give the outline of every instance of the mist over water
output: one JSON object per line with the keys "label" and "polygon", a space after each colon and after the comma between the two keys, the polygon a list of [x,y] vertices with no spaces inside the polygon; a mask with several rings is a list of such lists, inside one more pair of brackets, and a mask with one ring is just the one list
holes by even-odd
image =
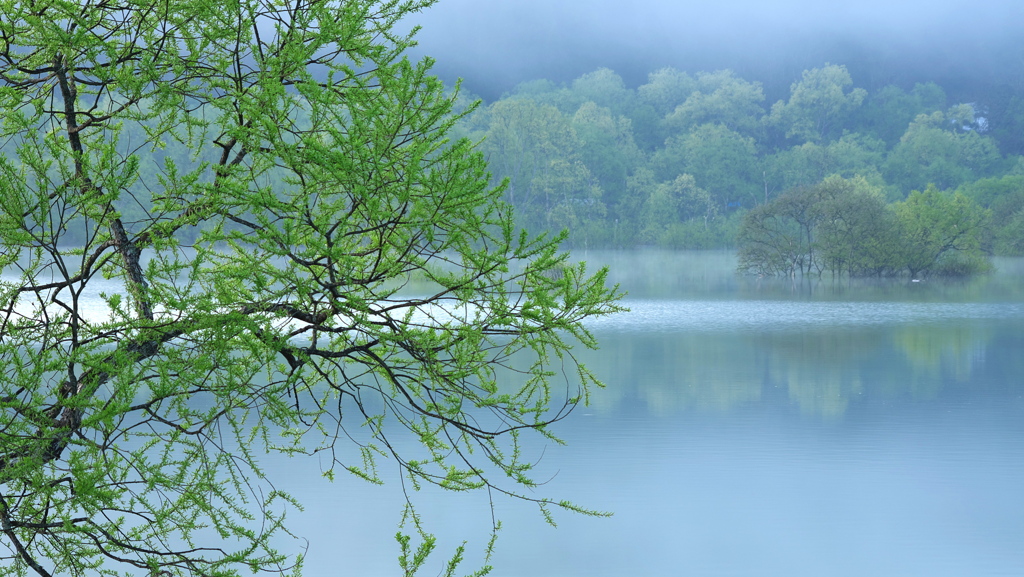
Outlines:
{"label": "mist over water", "polygon": [[[547,527],[533,506],[499,498],[496,511],[503,521],[491,574],[503,577],[736,576],[762,575],[819,576],[989,577],[1021,574],[1024,502],[1018,487],[1024,468],[1024,391],[1021,387],[1024,308],[1021,259],[1002,259],[999,274],[966,282],[767,283],[737,275],[731,252],[591,251],[573,257],[612,266],[612,280],[631,293],[624,303],[633,310],[592,324],[602,348],[577,354],[609,385],[553,429],[568,445],[528,439],[523,454],[538,465],[534,476],[547,482],[535,491],[615,513],[609,520],[557,514],[558,528]],[[310,538],[308,574],[334,574],[342,564],[354,574],[392,574],[398,486],[373,487],[348,478],[329,485],[316,481],[315,463],[289,461],[280,467],[309,473],[291,477],[288,488],[318,506],[295,518],[297,533]],[[415,495],[429,527],[448,549],[469,538],[471,563],[477,563],[491,515],[485,495],[447,495],[429,489]]]}
{"label": "mist over water", "polygon": [[[497,577],[743,576],[756,575],[817,576],[990,577],[1022,574],[1024,434],[1024,258],[996,259],[996,274],[962,281],[797,281],[737,275],[735,254],[728,251],[576,251],[572,259],[611,267],[609,280],[630,294],[623,303],[633,310],[592,322],[601,349],[573,351],[608,385],[553,429],[568,444],[563,447],[534,436],[524,445],[524,459],[538,464],[533,477],[545,483],[532,493],[615,513],[607,520],[558,513],[559,528],[549,527],[531,505],[499,497],[495,511],[503,522],[493,563]],[[405,496],[392,461],[381,462],[388,485],[377,487],[345,474],[331,484],[322,478],[323,461],[272,454],[260,460],[276,487],[291,492],[307,509],[289,512],[288,525],[295,538],[284,536],[275,544],[288,554],[306,553],[307,575],[392,575],[397,571],[395,534]],[[480,564],[492,514],[485,492],[450,494],[432,488],[411,491],[428,530],[439,535],[438,558],[468,540],[467,573]],[[101,311],[98,294],[88,294],[82,305]],[[112,281],[96,289],[118,291]],[[394,442],[414,443],[399,433]]]}

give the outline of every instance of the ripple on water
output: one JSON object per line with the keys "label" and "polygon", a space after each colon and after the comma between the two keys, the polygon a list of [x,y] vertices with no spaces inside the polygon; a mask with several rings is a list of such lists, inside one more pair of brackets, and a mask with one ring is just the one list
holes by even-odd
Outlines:
{"label": "ripple on water", "polygon": [[1024,318],[1024,303],[924,303],[902,302],[798,302],[790,301],[634,300],[627,303],[631,311],[593,320],[588,326],[594,330],[655,332],[749,330],[764,331],[830,327],[851,327],[905,323],[922,324],[969,320]]}

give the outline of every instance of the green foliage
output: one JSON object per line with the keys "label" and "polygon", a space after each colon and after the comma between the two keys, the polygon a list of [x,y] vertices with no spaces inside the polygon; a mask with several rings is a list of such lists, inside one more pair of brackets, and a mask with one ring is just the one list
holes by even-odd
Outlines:
{"label": "green foliage", "polygon": [[963,185],[956,190],[978,205],[988,209],[991,215],[990,227],[982,242],[983,249],[998,255],[1017,256],[1024,254],[1024,195],[1024,175],[1007,175],[1000,178],[987,178]]}
{"label": "green foliage", "polygon": [[631,121],[625,117],[613,117],[610,110],[588,101],[577,110],[572,119],[572,125],[580,141],[580,156],[584,165],[589,168],[600,186],[603,203],[611,208],[616,216],[622,215],[619,205],[623,202],[626,192],[626,183],[629,176],[643,160],[642,153],[634,141]]}
{"label": "green foliage", "polygon": [[815,208],[817,223],[816,237],[817,259],[821,262],[823,269],[839,275],[859,276],[880,275],[893,271],[898,265],[893,259],[892,250],[900,241],[880,189],[869,184],[867,180],[861,177],[850,179],[833,176],[822,181],[817,188],[818,196]]}
{"label": "green foliage", "polygon": [[697,88],[697,81],[684,72],[679,71],[673,68],[663,68],[655,72],[649,73],[648,82],[637,89],[638,98],[643,102],[650,105],[659,115],[664,116],[674,111],[676,107],[684,103]]}
{"label": "green foliage", "polygon": [[[336,469],[379,483],[381,460],[395,462],[414,486],[428,482],[457,491],[480,488],[574,511],[580,507],[536,496],[518,441],[527,430],[551,437],[548,426],[566,415],[598,382],[572,355],[573,346],[596,346],[583,320],[618,310],[603,271],[591,276],[558,251],[558,238],[521,234],[472,141],[451,139],[459,99],[430,74],[430,60],[413,63],[401,56],[413,39],[396,31],[397,21],[431,1],[316,3],[287,8],[270,1],[139,3],[26,3],[0,2],[0,141],[9,142],[0,159],[0,236],[4,277],[0,285],[0,575],[225,575],[261,571],[298,573],[302,565],[271,547],[295,499],[274,489],[259,464],[261,453],[319,454]],[[573,150],[569,122],[551,122],[547,137],[524,144],[513,118],[528,117],[539,126],[559,112],[535,108],[494,113],[491,125],[509,129],[506,146],[521,153],[523,181],[508,182],[507,189],[552,199],[547,208],[570,207],[580,219],[598,194]],[[403,571],[420,568],[434,543],[416,519],[420,548],[400,537]],[[432,288],[414,299],[399,291],[413,279]],[[499,376],[514,367],[524,378],[516,386],[499,386]],[[396,434],[411,434],[419,448],[399,449]],[[553,378],[565,373],[574,377],[556,388]],[[89,308],[98,293],[107,309]]]}
{"label": "green foliage", "polygon": [[964,276],[987,271],[991,267],[981,251],[981,241],[989,214],[962,195],[948,195],[931,186],[923,192],[914,191],[907,200],[890,207],[886,205],[880,191],[865,180],[831,177],[812,187],[795,189],[749,212],[745,217],[738,236],[740,269],[760,275],[785,276],[829,273],[836,275],[860,276],[909,274],[912,279],[925,274]]}
{"label": "green foliage", "polygon": [[539,104],[529,99],[516,98],[498,102],[490,107],[490,125],[484,147],[492,167],[497,170],[495,186],[506,179],[506,199],[517,209],[518,225],[557,231],[567,227],[573,230],[572,240],[585,244],[590,237],[580,227],[582,221],[600,221],[606,214],[600,186],[582,160],[581,153],[583,146],[569,119],[553,106]]}
{"label": "green foliage", "polygon": [[738,256],[740,270],[764,276],[792,276],[811,272],[815,266],[813,255],[813,236],[815,225],[813,210],[817,194],[813,188],[803,188],[789,191],[771,202],[757,206],[745,214],[738,236],[739,251]]}
{"label": "green foliage", "polygon": [[1024,256],[1024,209],[1018,209],[1000,226],[996,230],[994,243],[997,254],[1012,256]]}
{"label": "green foliage", "polygon": [[916,117],[889,156],[883,170],[886,180],[904,192],[934,184],[941,189],[951,189],[971,181],[993,175],[1002,163],[1002,158],[994,142],[976,131],[963,129],[963,110],[955,107],[947,113],[937,112]]}
{"label": "green foliage", "polygon": [[[1003,157],[996,145],[996,116],[987,103],[948,105],[945,91],[934,83],[917,84],[908,91],[890,84],[871,93],[857,87],[845,66],[827,64],[805,72],[792,86],[788,100],[777,102],[766,115],[761,84],[740,78],[730,71],[688,73],[666,67],[650,74],[647,82],[632,90],[613,71],[603,68],[577,78],[568,87],[541,80],[521,84],[511,94],[476,113],[464,133],[484,138],[496,184],[508,177],[508,199],[516,206],[520,225],[557,232],[566,226],[573,246],[727,247],[736,245],[737,214],[772,201],[789,190],[814,188],[831,176],[864,181],[891,204],[932,183],[944,191],[1024,172],[1021,156]],[[1017,255],[1020,243],[1011,223],[1022,206],[1011,186],[1000,186],[975,201],[994,210],[995,216],[982,238],[982,251]],[[664,205],[667,197],[661,188],[688,174],[713,199],[716,216],[699,217],[651,208]],[[1011,100],[1008,96],[997,113],[1010,115]],[[1000,143],[1009,139],[1003,130]]]}
{"label": "green foliage", "polygon": [[671,112],[665,116],[665,124],[670,130],[686,132],[695,127],[706,124],[720,124],[733,131],[749,135],[755,133],[760,126],[760,120],[765,112],[762,104],[765,98],[760,83],[751,83],[738,78],[729,69],[712,73],[700,73],[697,77],[697,89]]}
{"label": "green foliage", "polygon": [[697,232],[686,221],[699,221],[700,227],[707,231],[709,221],[713,221],[718,212],[717,206],[707,191],[697,187],[694,178],[689,174],[678,176],[675,180],[659,184],[647,199],[642,210],[641,221],[644,225],[641,235],[642,242],[653,242],[663,246],[694,248],[706,244],[693,237]]}
{"label": "green foliage", "polygon": [[861,105],[867,95],[866,91],[860,88],[852,88],[853,82],[845,66],[826,64],[823,68],[804,71],[801,81],[792,84],[789,102],[780,101],[772,106],[769,122],[783,129],[787,138],[794,138],[802,142],[823,142],[838,136],[847,117]]}
{"label": "green foliage", "polygon": [[634,95],[633,91],[626,88],[623,79],[615,72],[607,68],[601,68],[593,72],[585,74],[572,82],[572,92],[584,102],[589,101],[594,102],[599,106],[610,109],[613,114],[620,115],[633,106]]}
{"label": "green foliage", "polygon": [[908,125],[920,114],[928,114],[947,109],[947,98],[943,89],[934,83],[918,84],[908,93],[895,85],[888,85],[869,95],[862,106],[854,115],[854,121],[865,131],[884,141],[889,146],[895,145],[906,130]]}
{"label": "green foliage", "polygon": [[651,163],[659,180],[671,180],[682,174],[692,174],[698,185],[708,191],[719,206],[724,209],[729,202],[750,202],[758,197],[760,190],[756,151],[753,139],[739,134],[721,124],[707,124],[700,126],[683,136],[670,138],[663,149],[659,150],[652,158]]}
{"label": "green foliage", "polygon": [[907,199],[894,206],[900,240],[899,261],[912,278],[922,273],[936,272],[961,276],[984,271],[987,267],[981,259],[981,239],[989,217],[988,212],[979,207],[962,194],[946,194],[933,185],[929,185],[924,191],[913,191]]}
{"label": "green foliage", "polygon": [[869,179],[878,186],[885,183],[877,168],[885,159],[885,150],[884,143],[872,138],[855,134],[848,134],[837,140],[824,145],[808,142],[763,158],[766,186],[770,192],[780,192],[795,188],[812,186],[831,175],[837,175],[847,178],[862,176]]}
{"label": "green foliage", "polygon": [[636,108],[628,113],[636,130],[636,140],[643,150],[650,151],[662,145],[669,134],[663,122],[664,117],[685,101],[696,88],[696,81],[686,73],[672,68],[664,68],[648,74],[648,82],[636,89]]}
{"label": "green foliage", "polygon": [[1008,86],[1004,85],[999,87],[990,94],[986,95],[987,112],[986,116],[991,122],[990,135],[998,141],[1001,149],[1004,153],[1018,155],[1024,153],[1024,95],[1018,90],[1013,90]]}

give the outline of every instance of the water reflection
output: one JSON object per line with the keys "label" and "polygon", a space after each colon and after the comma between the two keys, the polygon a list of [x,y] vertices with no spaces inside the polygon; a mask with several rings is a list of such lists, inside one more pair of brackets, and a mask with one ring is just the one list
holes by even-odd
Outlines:
{"label": "water reflection", "polygon": [[1008,302],[998,303],[952,303],[813,301],[773,300],[749,300],[695,301],[689,300],[628,300],[631,311],[593,321],[590,326],[596,330],[645,333],[691,331],[767,332],[822,328],[852,329],[875,325],[933,325],[937,323],[1014,318],[1024,318],[1024,304]]}
{"label": "water reflection", "polygon": [[[616,266],[617,279],[630,294],[630,312],[593,322],[592,327],[601,334],[602,350],[588,362],[612,385],[595,398],[595,411],[612,414],[625,403],[638,402],[654,415],[669,416],[692,410],[725,411],[784,393],[787,401],[801,413],[828,419],[840,418],[854,404],[886,399],[933,399],[943,390],[970,385],[992,368],[985,361],[1012,349],[1024,322],[1024,295],[1017,260],[1003,259],[1000,267],[1010,272],[968,281],[912,283],[893,281],[840,282],[816,281],[809,290],[792,292],[785,281],[773,282],[736,276],[730,254],[651,252],[647,257],[623,261],[620,253],[597,254]],[[651,298],[661,294],[691,295],[698,298]],[[633,274],[654,276],[636,279]],[[648,298],[631,298],[638,293]]]}
{"label": "water reflection", "polygon": [[616,517],[606,522],[569,519],[556,534],[514,515],[516,526],[530,528],[511,545],[518,551],[545,551],[534,563],[514,554],[498,556],[498,575],[878,575],[939,576],[1024,574],[1021,478],[1024,474],[1024,317],[1021,266],[993,278],[924,286],[876,283],[830,287],[820,283],[807,290],[735,277],[727,266],[661,254],[652,262],[630,262],[633,271],[650,271],[657,279],[618,279],[633,296],[631,313],[594,324],[604,346],[587,361],[610,385],[595,396],[590,415],[563,424],[569,447],[553,456],[561,471],[552,488],[565,487],[574,497],[616,510]]}
{"label": "water reflection", "polygon": [[[612,254],[609,259],[625,265],[614,274],[631,296],[632,312],[595,323],[603,349],[579,354],[609,385],[594,395],[592,405],[556,428],[568,447],[533,447],[552,480],[544,489],[617,513],[611,520],[563,518],[557,531],[546,527],[530,512],[511,506],[502,509],[507,527],[495,559],[499,576],[835,575],[979,576],[1023,574],[1024,498],[1018,488],[1024,473],[1024,317],[1021,266],[987,279],[919,286],[889,282],[795,287],[734,276],[726,256],[655,253],[648,259]],[[456,535],[469,514],[439,529]]]}
{"label": "water reflection", "polygon": [[[586,254],[591,264],[611,263],[613,280],[629,291],[631,312],[592,323],[602,345],[601,351],[575,351],[608,385],[553,431],[569,443],[559,447],[539,439],[525,448],[524,460],[539,461],[536,478],[551,480],[537,492],[616,512],[608,521],[560,515],[558,530],[546,526],[534,509],[499,499],[496,512],[505,520],[494,561],[496,577],[742,576],[762,575],[862,577],[866,575],[928,577],[1024,575],[1024,491],[1024,301],[1024,259],[997,261],[998,275],[961,282],[794,283],[736,276],[732,254],[647,252]],[[401,485],[371,486],[348,476],[327,484],[316,461],[275,457],[266,460],[281,488],[292,491],[309,509],[289,515],[295,534],[310,541],[305,575],[393,575],[397,569],[394,536],[402,502]],[[448,495],[427,489],[416,495],[429,530],[438,533],[444,552],[469,539],[471,565],[478,562],[491,517],[486,495]],[[307,541],[282,541],[282,550],[298,554]]]}
{"label": "water reflection", "polygon": [[[641,400],[652,414],[667,416],[694,409],[723,411],[761,400],[767,393],[781,388],[803,413],[829,418],[841,416],[851,403],[867,402],[871,397],[921,399],[935,398],[940,389],[967,385],[989,369],[991,355],[1013,350],[1014,340],[1023,319],[956,319],[945,322],[895,323],[872,326],[779,330],[773,327],[738,331],[611,331],[601,333],[602,350],[587,361],[611,385],[595,397],[594,410],[611,414],[630,398]],[[1017,387],[1017,380],[1002,384]]]}

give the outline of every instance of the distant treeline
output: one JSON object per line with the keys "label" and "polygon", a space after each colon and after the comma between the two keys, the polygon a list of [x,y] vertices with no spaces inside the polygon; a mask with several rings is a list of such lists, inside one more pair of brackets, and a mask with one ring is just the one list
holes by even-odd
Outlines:
{"label": "distant treeline", "polygon": [[[788,99],[768,104],[760,83],[746,81],[729,70],[691,74],[668,68],[651,73],[647,83],[632,90],[613,70],[599,69],[563,86],[542,79],[522,84],[499,100],[479,107],[458,125],[459,134],[482,141],[496,185],[507,178],[506,199],[515,206],[522,226],[535,230],[569,230],[569,242],[576,247],[630,247],[644,245],[681,248],[723,248],[772,232],[764,227],[767,206],[782,218],[778,201],[792,202],[793,197],[852,190],[894,219],[904,213],[902,229],[890,228],[886,234],[909,234],[908,205],[945,203],[973,218],[971,238],[959,237],[944,253],[1016,255],[1024,254],[1024,157],[1015,154],[1021,137],[1008,112],[998,122],[973,103],[950,102],[943,88],[932,82],[911,87],[887,86],[872,93],[857,87],[844,66],[827,64],[795,78]],[[946,257],[921,256],[912,266],[892,259],[868,261],[848,254],[866,249],[863,242],[835,249],[829,258],[814,259],[818,233],[832,234],[818,221],[804,229],[806,248],[792,248],[784,259],[750,266],[763,273],[820,272],[830,270],[844,274],[891,274],[939,272],[941,267],[923,266],[924,260],[945,261]],[[957,264],[941,271],[967,270]],[[878,249],[892,254],[894,245]],[[788,222],[782,228],[804,225]]]}
{"label": "distant treeline", "polygon": [[[496,186],[507,182],[502,194],[515,207],[519,224],[530,231],[569,231],[569,247],[738,248],[743,268],[759,274],[923,275],[928,274],[967,274],[986,269],[986,255],[1024,255],[1024,155],[1024,99],[1009,98],[996,114],[971,102],[950,102],[941,85],[887,86],[872,92],[856,87],[846,67],[828,64],[805,72],[792,83],[788,99],[768,103],[761,83],[746,81],[729,70],[690,74],[666,67],[650,74],[647,83],[630,89],[614,71],[602,68],[561,86],[543,79],[524,83],[498,100],[472,108],[473,95],[458,95],[469,112],[454,126],[451,136],[480,141]],[[130,231],[162,218],[168,192],[183,178],[209,179],[208,162],[174,139],[147,150],[136,148],[148,127],[136,122],[89,133],[84,138],[117,138],[121,155],[138,162],[138,174],[120,184],[115,204]],[[302,183],[290,182],[269,165],[254,183],[260,194],[273,194],[284,200]],[[74,206],[52,206],[69,243],[92,224]],[[196,109],[205,119],[206,138],[217,139],[212,111]],[[0,155],[12,161],[20,142],[0,142]],[[177,234],[186,244],[199,236],[200,229],[185,227]],[[296,116],[306,114],[300,96],[296,96]]]}

